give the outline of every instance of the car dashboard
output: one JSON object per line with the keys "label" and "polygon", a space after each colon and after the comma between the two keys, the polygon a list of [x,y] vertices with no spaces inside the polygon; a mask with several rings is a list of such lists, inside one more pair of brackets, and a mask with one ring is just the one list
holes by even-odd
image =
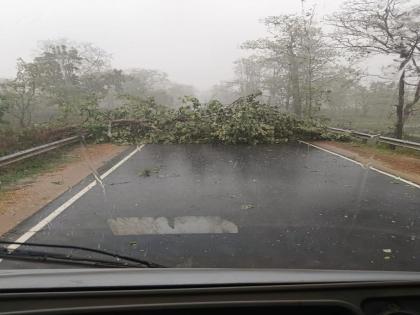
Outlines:
{"label": "car dashboard", "polygon": [[216,312],[240,312],[240,314],[280,314],[365,314],[374,315],[420,314],[420,280],[418,275],[414,273],[313,271],[243,270],[192,270],[182,269],[174,270],[163,269],[159,270],[65,270],[22,271],[0,271],[0,314],[144,314],[148,315],[185,314],[212,314]]}

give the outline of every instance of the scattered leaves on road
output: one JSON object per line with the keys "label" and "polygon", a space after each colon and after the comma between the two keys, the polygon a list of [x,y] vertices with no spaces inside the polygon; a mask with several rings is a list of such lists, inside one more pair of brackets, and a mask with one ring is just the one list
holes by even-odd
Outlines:
{"label": "scattered leaves on road", "polygon": [[159,173],[160,169],[160,167],[155,167],[151,168],[146,168],[142,170],[138,173],[139,176],[144,177],[149,177],[153,174],[155,174]]}

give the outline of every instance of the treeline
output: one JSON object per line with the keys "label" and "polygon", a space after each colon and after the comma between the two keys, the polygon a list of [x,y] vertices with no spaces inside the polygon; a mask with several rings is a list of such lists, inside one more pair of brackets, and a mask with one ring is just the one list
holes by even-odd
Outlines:
{"label": "treeline", "polygon": [[79,125],[88,119],[93,111],[111,109],[121,106],[121,96],[129,95],[134,97],[153,98],[159,103],[169,107],[175,107],[180,105],[180,99],[185,95],[192,95],[196,92],[192,86],[178,84],[170,81],[166,73],[157,70],[135,69],[124,71],[112,68],[111,63],[111,56],[103,50],[89,43],[79,43],[66,40],[43,42],[38,55],[29,62],[19,58],[16,65],[17,71],[15,78],[8,80],[3,80],[0,84],[0,129],[26,129],[43,123],[62,126]]}
{"label": "treeline", "polygon": [[[267,37],[247,41],[240,47],[249,53],[248,57],[237,60],[234,65],[235,79],[217,84],[209,95],[225,101],[262,90],[264,100],[270,104],[275,104],[285,111],[293,112],[297,117],[317,118],[324,117],[329,118],[332,124],[381,129],[392,128],[393,135],[398,138],[403,137],[403,129],[407,122],[417,123],[420,132],[420,120],[416,113],[416,107],[420,98],[420,5],[414,1],[386,0],[346,0],[340,11],[319,21],[316,17],[313,9],[298,15],[283,15],[267,17],[264,21],[267,31]],[[375,65],[384,55],[390,61],[381,69]],[[367,64],[381,72],[374,75],[365,70]]]}

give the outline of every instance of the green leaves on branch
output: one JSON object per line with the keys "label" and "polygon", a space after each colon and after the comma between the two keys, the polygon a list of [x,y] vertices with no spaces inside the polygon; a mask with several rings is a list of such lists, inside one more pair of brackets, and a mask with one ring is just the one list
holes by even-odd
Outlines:
{"label": "green leaves on branch", "polygon": [[314,123],[301,120],[283,112],[277,107],[262,103],[257,100],[258,94],[253,94],[236,100],[233,104],[225,105],[216,100],[203,105],[194,97],[185,97],[183,101],[184,105],[175,110],[156,104],[153,99],[143,100],[138,98],[126,97],[124,106],[99,117],[88,126],[94,133],[99,141],[106,139],[111,130],[112,141],[120,143],[215,143],[238,144],[269,144],[286,142],[298,139],[322,139],[322,129]]}

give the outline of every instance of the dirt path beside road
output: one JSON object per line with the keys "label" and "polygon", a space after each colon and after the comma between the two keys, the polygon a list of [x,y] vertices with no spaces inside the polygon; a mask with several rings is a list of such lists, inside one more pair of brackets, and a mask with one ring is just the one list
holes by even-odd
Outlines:
{"label": "dirt path beside road", "polygon": [[119,146],[111,144],[90,144],[84,147],[77,146],[66,152],[66,161],[56,166],[51,170],[42,173],[32,178],[23,179],[6,191],[1,192],[0,197],[0,236],[36,212],[44,206],[75,185],[91,173],[92,169],[96,170],[118,154],[125,150],[128,146]]}

